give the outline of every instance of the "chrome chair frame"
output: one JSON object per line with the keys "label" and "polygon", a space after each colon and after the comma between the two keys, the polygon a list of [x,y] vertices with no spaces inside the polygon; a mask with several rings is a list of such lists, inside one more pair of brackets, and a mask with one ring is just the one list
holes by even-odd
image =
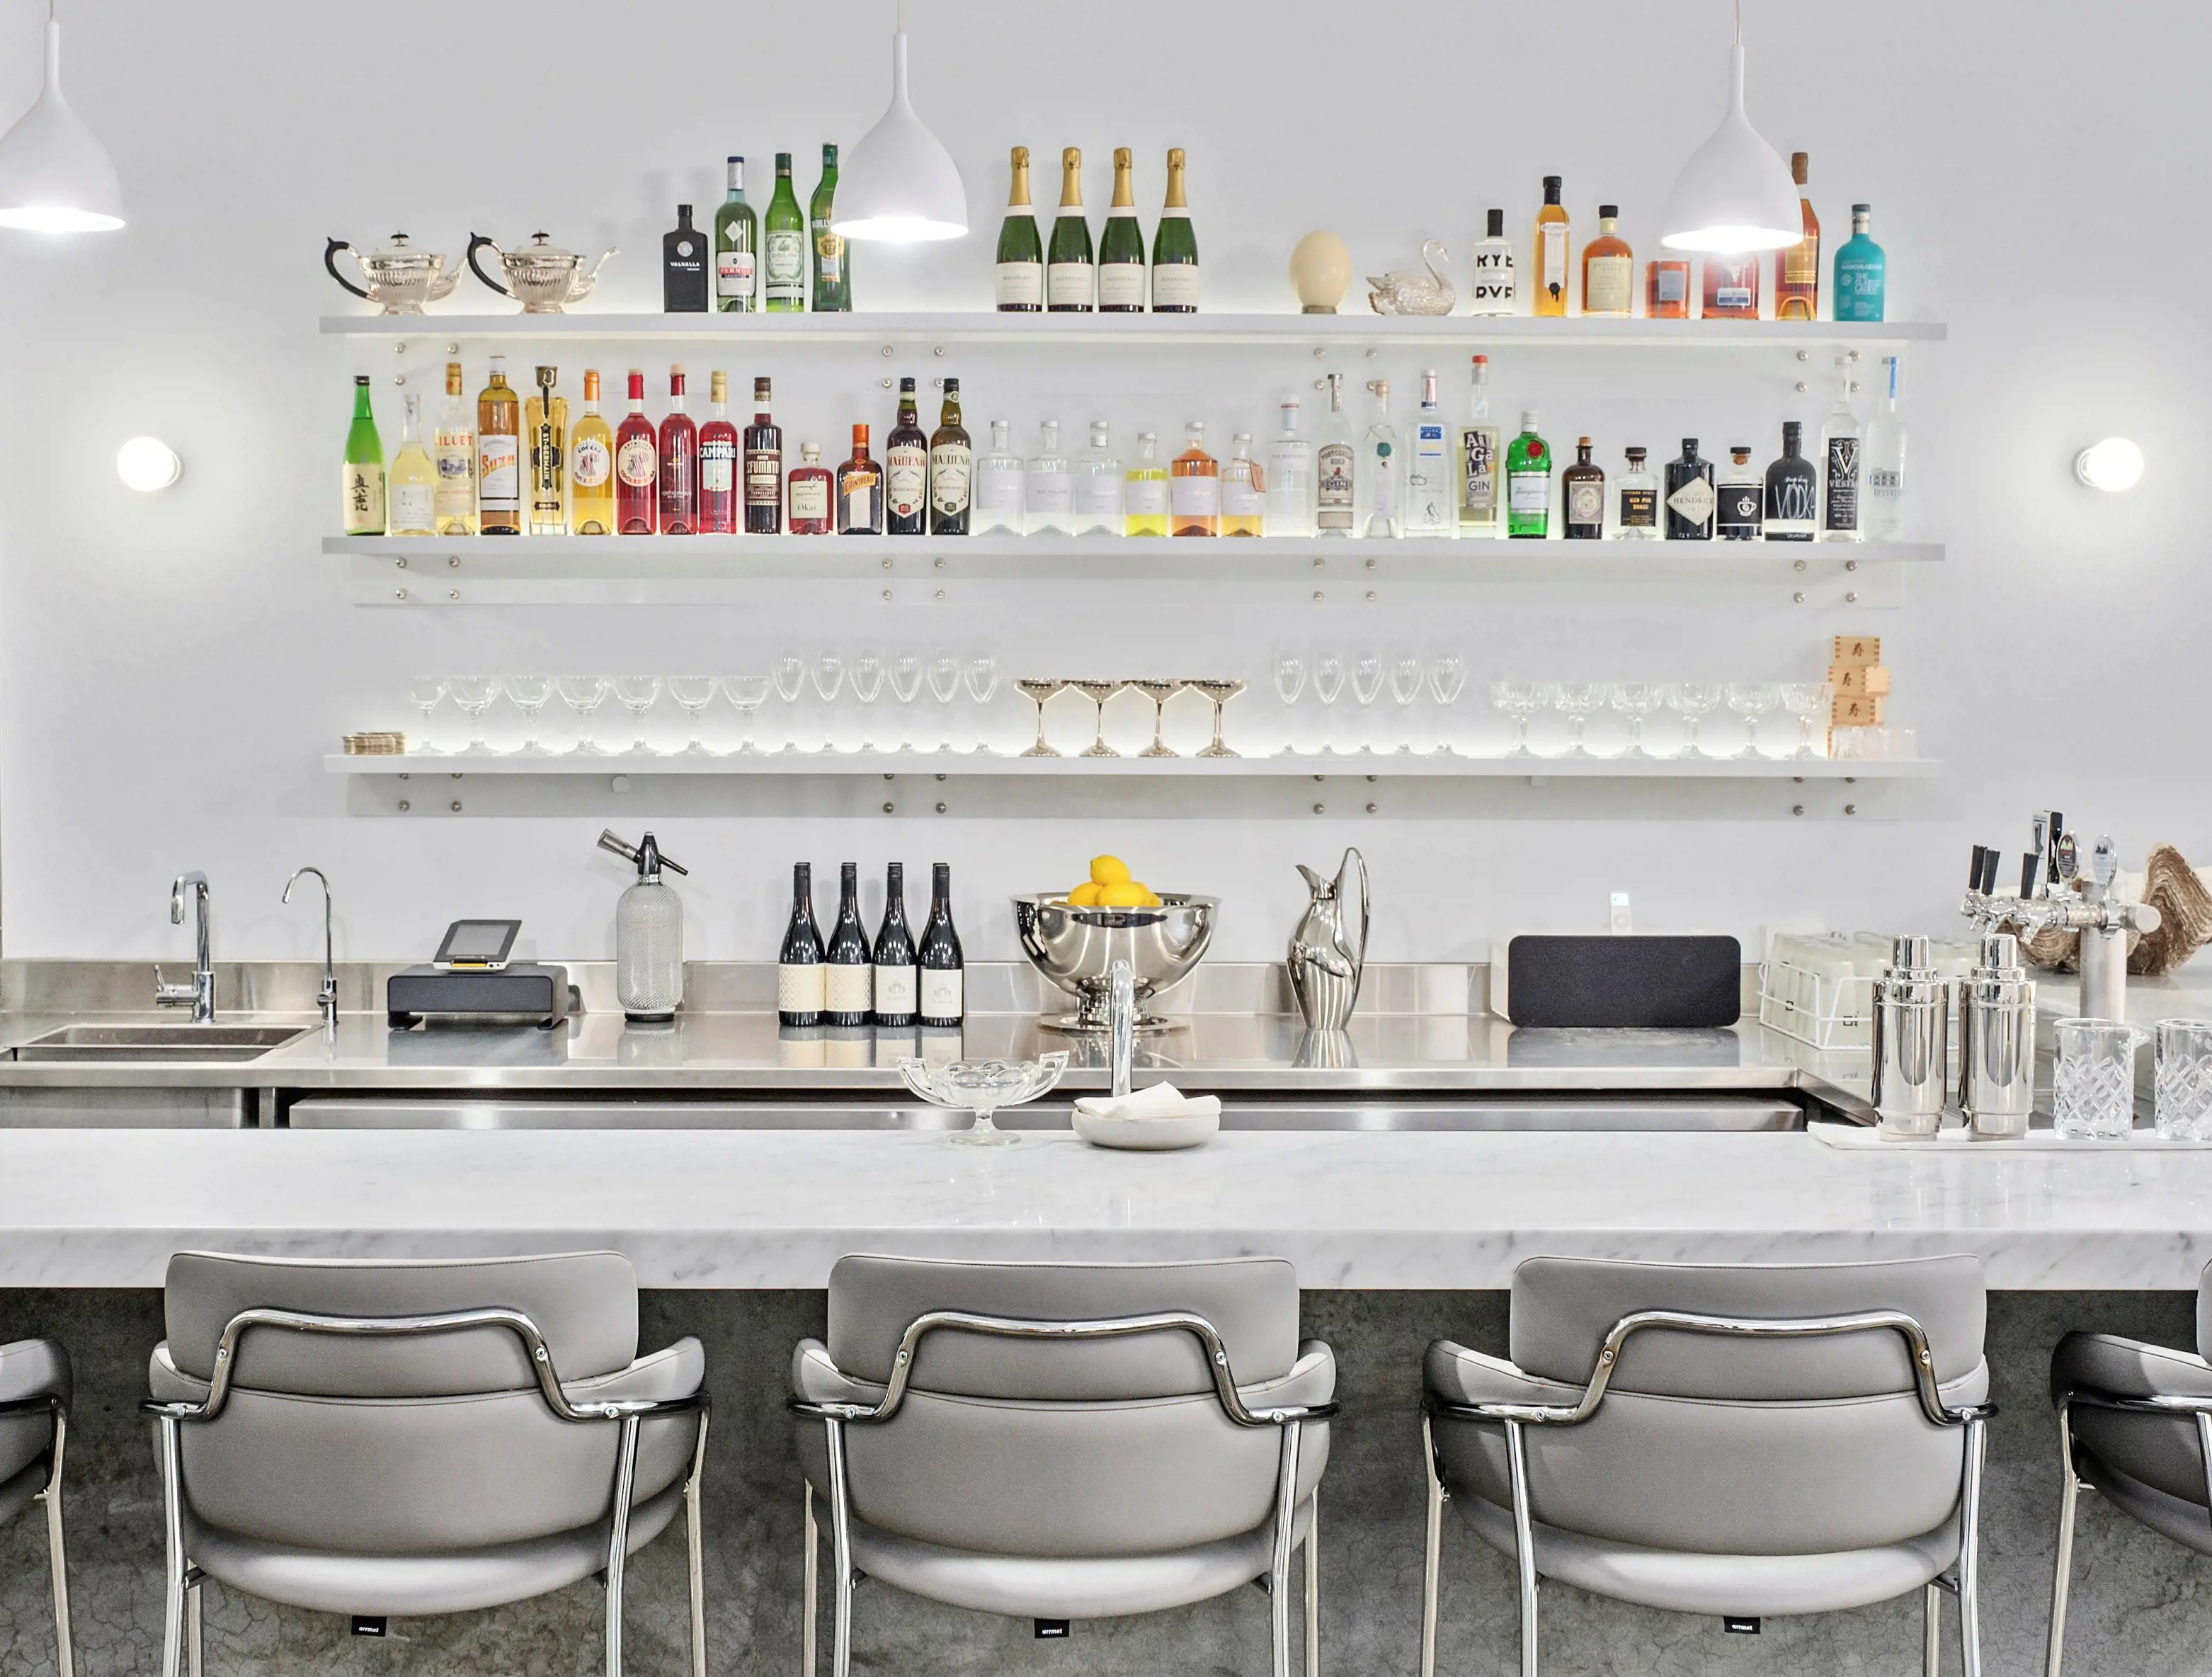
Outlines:
{"label": "chrome chair frame", "polygon": [[619,1423],[621,1432],[611,1505],[611,1533],[605,1568],[605,1667],[606,1677],[621,1677],[623,1591],[628,1529],[640,1425],[647,1417],[699,1411],[699,1432],[684,1488],[688,1545],[691,1667],[693,1677],[706,1677],[700,1493],[708,1421],[706,1392],[675,1400],[621,1400],[573,1403],[563,1388],[544,1336],[531,1316],[517,1309],[497,1307],[428,1315],[388,1317],[334,1316],[266,1308],[249,1309],[229,1319],[218,1342],[208,1397],[201,1403],[144,1399],[140,1408],[161,1422],[167,1559],[161,1677],[179,1677],[180,1656],[189,1661],[189,1677],[203,1677],[200,1587],[204,1577],[189,1560],[184,1542],[180,1447],[181,1426],[216,1419],[230,1398],[239,1344],[246,1332],[257,1327],[338,1337],[400,1338],[423,1337],[488,1328],[504,1329],[517,1338],[531,1364],[539,1396],[558,1420],[579,1425]]}
{"label": "chrome chair frame", "polygon": [[58,1395],[46,1394],[0,1405],[0,1417],[43,1412],[52,1415],[54,1429],[46,1486],[33,1498],[45,1505],[50,1557],[51,1581],[57,1638],[58,1677],[75,1677],[61,1486],[67,1440],[68,1407]]}
{"label": "chrome chair frame", "polygon": [[[892,1419],[904,1404],[920,1344],[931,1333],[945,1330],[1067,1343],[1171,1332],[1188,1333],[1198,1340],[1206,1358],[1215,1397],[1227,1419],[1241,1428],[1278,1427],[1281,1439],[1275,1492],[1271,1565],[1264,1585],[1270,1596],[1273,1677],[1291,1677],[1290,1586],[1303,1426],[1308,1421],[1327,1419],[1340,1412],[1336,1402],[1250,1409],[1237,1386],[1224,1344],[1211,1321],[1192,1312],[1160,1312],[1126,1317],[1060,1321],[1000,1317],[956,1310],[937,1310],[915,1317],[902,1334],[883,1399],[874,1406],[789,1400],[791,1412],[823,1421],[829,1462],[831,1546],[834,1570],[832,1677],[850,1677],[852,1597],[859,1577],[851,1563],[850,1493],[845,1450],[846,1426],[881,1425]],[[818,1656],[817,1569],[818,1530],[811,1483],[805,1492],[805,1623],[802,1654],[805,1677],[815,1677]],[[1304,1547],[1304,1677],[1319,1677],[1317,1490]]]}
{"label": "chrome chair frame", "polygon": [[1917,1401],[1930,1424],[1966,1430],[1961,1484],[1960,1553],[1954,1571],[1924,1587],[1923,1677],[1938,1677],[1941,1591],[1947,1589],[1960,1598],[1963,1677],[1980,1677],[1978,1544],[1980,1491],[1987,1420],[1996,1413],[1994,1404],[1945,1406],[1936,1384],[1932,1349],[1922,1324],[1904,1312],[1883,1310],[1822,1318],[1755,1319],[1653,1309],[1632,1313],[1618,1320],[1606,1335],[1585,1389],[1572,1406],[1505,1403],[1462,1405],[1430,1400],[1424,1403],[1423,1440],[1430,1475],[1419,1677],[1435,1677],[1443,1506],[1449,1496],[1432,1431],[1434,1417],[1503,1424],[1511,1491],[1520,1614],[1522,1677],[1538,1677],[1538,1585],[1523,1429],[1530,1425],[1576,1425],[1591,1418],[1605,1397],[1626,1342],[1638,1332],[1654,1328],[1727,1337],[1771,1339],[1816,1338],[1874,1331],[1896,1332],[1906,1341]]}

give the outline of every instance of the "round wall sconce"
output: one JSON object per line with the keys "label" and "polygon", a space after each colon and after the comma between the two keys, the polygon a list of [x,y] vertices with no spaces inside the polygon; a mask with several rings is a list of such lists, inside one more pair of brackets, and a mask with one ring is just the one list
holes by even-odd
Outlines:
{"label": "round wall sconce", "polygon": [[116,469],[125,484],[139,492],[154,492],[175,483],[181,475],[182,463],[177,453],[161,440],[149,436],[137,436],[124,443],[116,458]]}
{"label": "round wall sconce", "polygon": [[2085,486],[2109,492],[2124,492],[2135,487],[2144,471],[2144,456],[2137,445],[2124,438],[2107,438],[2081,452],[2075,462],[2075,476]]}

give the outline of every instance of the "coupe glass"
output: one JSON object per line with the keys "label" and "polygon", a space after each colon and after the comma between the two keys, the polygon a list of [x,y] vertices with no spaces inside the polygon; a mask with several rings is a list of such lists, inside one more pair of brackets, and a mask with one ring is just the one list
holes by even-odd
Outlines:
{"label": "coupe glass", "polygon": [[611,684],[605,676],[562,676],[556,680],[556,689],[562,701],[579,720],[579,737],[571,750],[574,754],[604,755],[603,750],[592,740],[592,717],[609,693]]}
{"label": "coupe glass", "polygon": [[1643,745],[1643,731],[1646,719],[1660,704],[1662,690],[1652,684],[1616,684],[1610,690],[1609,702],[1612,708],[1626,718],[1628,732],[1628,743],[1619,755],[1623,758],[1643,759],[1651,755]]}
{"label": "coupe glass", "polygon": [[1183,689],[1186,684],[1179,679],[1143,678],[1127,683],[1155,703],[1155,732],[1152,742],[1138,755],[1148,758],[1176,757],[1181,755],[1165,744],[1164,737],[1164,704]]}
{"label": "coupe glass", "polygon": [[1724,691],[1720,684],[1675,684],[1666,690],[1666,702],[1668,708],[1682,720],[1685,741],[1674,755],[1680,759],[1700,759],[1710,756],[1700,749],[1698,743],[1699,726],[1703,719],[1719,707]]}
{"label": "coupe glass", "polygon": [[509,676],[504,684],[508,696],[525,717],[526,739],[520,750],[525,755],[545,755],[545,750],[537,737],[537,717],[552,696],[553,678],[548,675]]}
{"label": "coupe glass", "polygon": [[1492,683],[1490,690],[1491,703],[1514,723],[1514,736],[1506,753],[1507,756],[1526,758],[1536,756],[1528,744],[1528,729],[1534,716],[1550,707],[1553,697],[1549,684],[1508,679]]}
{"label": "coupe glass", "polygon": [[740,739],[734,754],[741,756],[760,756],[762,752],[753,738],[753,718],[765,700],[770,687],[769,678],[764,676],[728,676],[722,677],[722,690],[740,718]]}
{"label": "coupe glass", "polygon": [[894,696],[900,706],[898,750],[910,749],[914,744],[912,706],[919,693],[922,678],[921,660],[912,653],[902,653],[893,659],[889,671],[889,682]]}
{"label": "coupe glass", "polygon": [[989,708],[999,690],[1000,676],[995,657],[986,655],[968,659],[963,668],[963,685],[976,708],[974,749],[981,751],[989,750]]}
{"label": "coupe glass", "polygon": [[1044,732],[1043,708],[1048,702],[1066,690],[1069,684],[1064,679],[1024,678],[1017,681],[1016,686],[1022,694],[1032,701],[1036,708],[1036,738],[1034,743],[1020,755],[1025,757],[1058,757],[1063,755],[1047,742]]}
{"label": "coupe glass", "polygon": [[708,752],[702,738],[702,718],[714,697],[717,684],[713,676],[671,676],[667,681],[668,691],[685,713],[690,727],[690,739],[684,751],[687,755],[705,755]]}
{"label": "coupe glass", "polygon": [[499,678],[490,676],[457,676],[449,679],[447,690],[471,720],[471,736],[464,755],[487,755],[492,752],[484,735],[484,718],[501,689]]}
{"label": "coupe glass", "polygon": [[882,659],[872,653],[863,653],[854,659],[849,678],[853,694],[862,707],[860,750],[878,750],[872,738],[872,729],[869,720],[883,688],[886,672]]}
{"label": "coupe glass", "polygon": [[899,1076],[912,1093],[930,1104],[973,1110],[975,1121],[969,1129],[952,1132],[947,1139],[953,1145],[988,1146],[1012,1145],[1021,1139],[1018,1133],[998,1130],[992,1119],[995,1110],[1029,1103],[1053,1089],[1066,1069],[1068,1050],[1054,1050],[1030,1061],[988,1060],[938,1063],[911,1058],[898,1061]]}
{"label": "coupe glass", "polygon": [[1780,689],[1782,707],[1798,722],[1797,748],[1790,755],[1796,759],[1812,759],[1823,755],[1815,750],[1813,741],[1815,720],[1832,708],[1832,690],[1828,683],[1784,683]]}
{"label": "coupe glass", "polygon": [[1584,743],[1584,732],[1588,719],[1605,700],[1607,688],[1602,683],[1559,684],[1554,690],[1554,705],[1568,720],[1571,730],[1570,745],[1563,756],[1571,758],[1583,758],[1591,756]]}
{"label": "coupe glass", "polygon": [[1225,744],[1224,738],[1224,710],[1226,703],[1246,690],[1246,684],[1241,680],[1218,679],[1200,679],[1188,682],[1187,685],[1210,699],[1213,707],[1212,738],[1210,744],[1196,754],[1200,756],[1208,758],[1233,758],[1241,755]]}
{"label": "coupe glass", "polygon": [[645,719],[659,697],[662,688],[662,678],[657,675],[627,675],[613,677],[613,690],[617,699],[630,713],[639,736],[629,749],[631,754],[651,755],[653,750],[644,737]]}
{"label": "coupe glass", "polygon": [[408,688],[409,702],[420,710],[424,719],[425,738],[415,750],[420,755],[444,754],[428,741],[427,732],[431,714],[447,694],[447,685],[444,678],[433,677],[416,677],[410,681]]}
{"label": "coupe glass", "polygon": [[1104,703],[1124,690],[1127,684],[1121,680],[1076,680],[1070,684],[1093,701],[1095,708],[1094,742],[1079,754],[1085,757],[1118,757],[1123,755],[1106,743],[1103,736],[1103,710]]}
{"label": "coupe glass", "polygon": [[1758,746],[1759,720],[1776,708],[1780,695],[1772,684],[1730,684],[1726,685],[1726,702],[1729,708],[1744,720],[1747,730],[1746,744],[1735,756],[1741,759],[1754,759],[1765,756]]}

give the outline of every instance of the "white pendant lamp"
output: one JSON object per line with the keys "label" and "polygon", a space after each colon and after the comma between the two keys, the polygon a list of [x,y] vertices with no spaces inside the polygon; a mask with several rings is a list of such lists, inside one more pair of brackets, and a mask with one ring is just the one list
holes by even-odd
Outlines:
{"label": "white pendant lamp", "polygon": [[833,231],[853,240],[912,243],[964,237],[969,229],[964,187],[951,155],[914,112],[908,92],[908,43],[902,2],[892,49],[892,98],[884,116],[842,160],[832,221]]}
{"label": "white pendant lamp", "polygon": [[116,171],[105,149],[66,102],[59,87],[59,29],[51,8],[45,40],[45,83],[38,100],[0,139],[0,227],[57,234],[112,230],[125,226],[121,191]]}
{"label": "white pendant lamp", "polygon": [[1666,203],[1662,243],[1672,250],[1735,255],[1792,246],[1804,237],[1799,191],[1784,160],[1749,123],[1745,108],[1746,54],[1742,43],[1741,2],[1737,0],[1735,39],[1731,53],[1730,105],[1722,124],[1683,167]]}

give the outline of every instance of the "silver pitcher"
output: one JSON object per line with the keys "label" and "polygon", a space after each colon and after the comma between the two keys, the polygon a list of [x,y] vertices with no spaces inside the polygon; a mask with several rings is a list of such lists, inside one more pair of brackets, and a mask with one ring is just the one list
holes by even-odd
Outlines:
{"label": "silver pitcher", "polygon": [[1368,878],[1363,857],[1356,848],[1346,848],[1334,881],[1326,880],[1302,864],[1297,868],[1310,887],[1310,900],[1291,939],[1286,960],[1291,985],[1309,1031],[1341,1031],[1348,1024],[1359,993],[1369,931],[1370,902]]}

